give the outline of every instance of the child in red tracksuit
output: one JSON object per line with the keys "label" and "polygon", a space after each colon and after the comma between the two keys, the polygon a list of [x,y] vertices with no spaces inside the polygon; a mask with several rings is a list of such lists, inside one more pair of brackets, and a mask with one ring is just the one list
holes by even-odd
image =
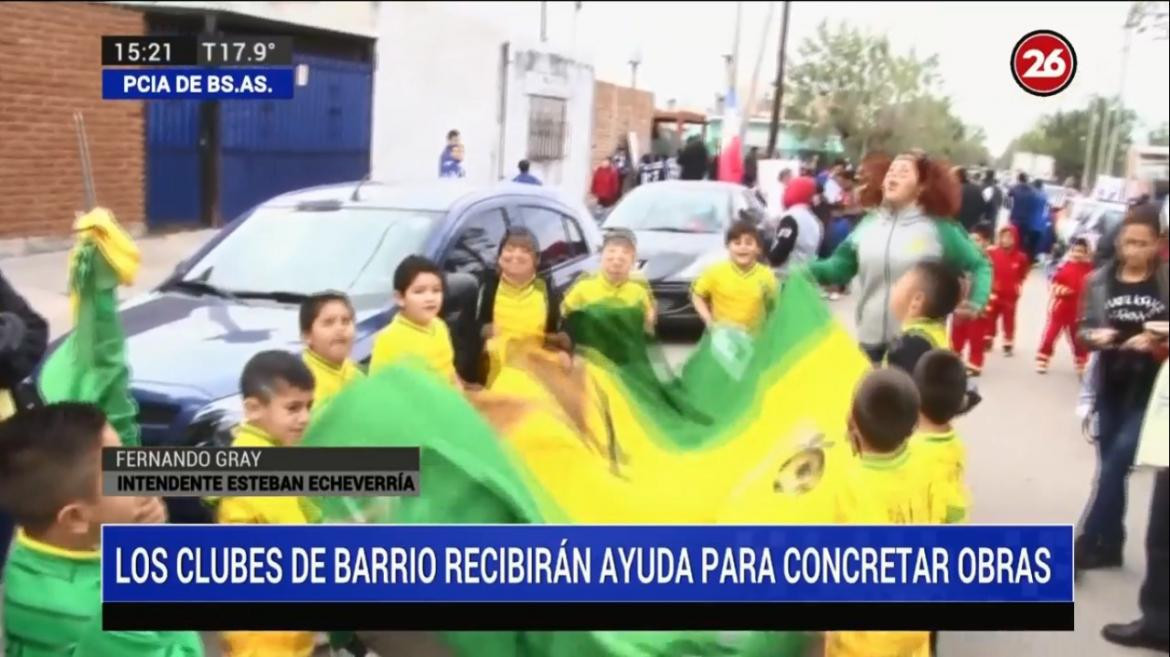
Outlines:
{"label": "child in red tracksuit", "polygon": [[1022,287],[1030,268],[1029,256],[1018,248],[1019,238],[1017,229],[1009,224],[999,230],[997,244],[988,250],[988,256],[993,268],[993,282],[987,310],[987,323],[986,346],[989,351],[993,346],[1001,317],[1004,334],[1003,349],[1005,356],[1013,355],[1016,309]]}
{"label": "child in red tracksuit", "polygon": [[1073,351],[1078,376],[1082,374],[1088,355],[1087,351],[1077,338],[1077,325],[1080,297],[1086,280],[1093,270],[1087,241],[1082,238],[1071,240],[1068,260],[1058,268],[1052,279],[1050,287],[1051,298],[1048,309],[1048,316],[1041,343],[1036,358],[1036,372],[1046,374],[1056,341],[1062,332],[1066,332]]}
{"label": "child in red tracksuit", "polygon": [[[953,314],[951,320],[951,349],[962,358],[965,349],[969,350],[965,363],[969,376],[980,376],[983,364],[988,320],[984,313],[970,319],[965,319]],[[991,243],[993,230],[990,223],[981,222],[972,228],[970,238],[985,255]],[[964,300],[969,293],[970,281],[969,276],[964,278],[963,286]]]}

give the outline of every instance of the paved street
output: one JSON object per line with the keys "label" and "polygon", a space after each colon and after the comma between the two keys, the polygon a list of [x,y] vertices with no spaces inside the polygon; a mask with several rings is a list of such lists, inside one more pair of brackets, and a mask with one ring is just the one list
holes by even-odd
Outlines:
{"label": "paved street", "polygon": [[[970,482],[974,498],[973,521],[992,523],[1069,523],[1077,520],[1089,490],[1094,468],[1093,449],[1082,437],[1072,409],[1078,387],[1067,348],[1062,344],[1047,377],[1032,372],[1032,358],[1042,324],[1045,293],[1043,280],[1036,274],[1026,287],[1019,317],[1018,356],[1009,360],[998,354],[991,356],[980,384],[984,404],[959,427],[968,449]],[[942,634],[939,653],[948,657],[987,657],[1013,655],[1058,655],[1062,657],[1116,657],[1155,654],[1112,647],[1098,637],[1102,623],[1135,618],[1137,592],[1144,569],[1144,541],[1152,477],[1141,471],[1132,477],[1128,525],[1130,538],[1124,569],[1087,574],[1077,590],[1076,632],[1068,633],[1032,633]],[[49,318],[55,336],[68,326],[68,303],[65,294],[65,253],[58,253],[0,260],[0,267],[13,285]],[[140,240],[145,265],[132,293],[153,286],[209,235],[207,231]],[[837,315],[852,327],[852,301],[849,297],[833,304]],[[684,357],[688,346],[672,344],[670,351],[675,360]]]}

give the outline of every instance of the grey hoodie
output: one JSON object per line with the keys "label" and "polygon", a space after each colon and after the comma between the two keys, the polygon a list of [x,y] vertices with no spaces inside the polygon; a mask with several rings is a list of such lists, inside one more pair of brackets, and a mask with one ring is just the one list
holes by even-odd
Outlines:
{"label": "grey hoodie", "polygon": [[869,213],[830,257],[812,264],[808,270],[822,284],[847,284],[856,276],[859,280],[860,293],[856,312],[859,343],[869,346],[887,345],[902,330],[890,311],[890,292],[895,282],[918,262],[929,258],[938,258],[971,275],[972,282],[969,302],[978,309],[987,303],[992,277],[992,270],[986,255],[979,250],[959,224],[952,220],[927,216],[916,206],[908,207],[894,214],[884,206]]}

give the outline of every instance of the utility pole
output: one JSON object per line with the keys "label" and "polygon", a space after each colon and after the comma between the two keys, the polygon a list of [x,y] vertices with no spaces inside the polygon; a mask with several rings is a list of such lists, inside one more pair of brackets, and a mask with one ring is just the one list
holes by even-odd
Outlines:
{"label": "utility pole", "polygon": [[[1122,56],[1122,64],[1116,105],[1111,108],[1112,124],[1112,129],[1102,134],[1102,140],[1099,147],[1104,149],[1102,160],[1102,171],[1109,175],[1113,175],[1116,149],[1124,119],[1124,95],[1133,28],[1137,27],[1131,15],[1131,20],[1126,23]],[[1140,22],[1142,17],[1138,16],[1136,21]]]}
{"label": "utility pole", "polygon": [[547,42],[547,1],[540,1],[540,41],[543,43]]}
{"label": "utility pole", "polygon": [[1100,120],[1100,113],[1104,109],[1099,102],[1091,102],[1089,110],[1089,123],[1086,138],[1086,147],[1083,170],[1080,181],[1082,192],[1088,194],[1092,188],[1092,179],[1096,175],[1092,175],[1093,147],[1094,139],[1098,129],[1098,124]]}
{"label": "utility pole", "polygon": [[731,57],[730,62],[730,89],[736,89],[738,81],[738,69],[740,46],[740,39],[742,18],[743,2],[737,0],[736,7],[736,15]]}
{"label": "utility pole", "polygon": [[769,158],[774,156],[777,143],[780,124],[780,114],[782,107],[782,103],[785,63],[785,57],[786,45],[789,23],[790,2],[785,0],[783,4],[782,20],[778,52],[777,74],[775,85],[767,151]]}
{"label": "utility pole", "polygon": [[641,63],[641,54],[635,53],[628,62],[631,68],[631,88],[637,89],[637,70]]}
{"label": "utility pole", "polygon": [[775,2],[769,2],[767,16],[763,24],[763,31],[753,70],[747,101],[743,114],[744,118],[740,127],[740,143],[746,143],[746,138],[751,119],[755,111],[756,91],[765,48],[767,44],[768,36],[774,16]]}

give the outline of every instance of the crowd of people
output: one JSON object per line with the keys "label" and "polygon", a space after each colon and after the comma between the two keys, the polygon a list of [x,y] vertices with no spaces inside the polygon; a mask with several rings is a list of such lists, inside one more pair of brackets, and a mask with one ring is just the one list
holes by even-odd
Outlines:
{"label": "crowd of people", "polygon": [[[972,383],[1002,325],[1004,355],[1013,354],[1016,305],[1035,259],[1028,249],[1033,209],[1023,191],[1012,190],[1012,220],[996,229],[995,187],[971,190],[967,177],[939,158],[914,150],[893,158],[869,157],[855,170],[842,160],[820,174],[784,171],[773,240],[766,239],[757,220],[741,216],[725,232],[726,256],[696,277],[690,300],[709,331],[737,331],[752,337],[776,311],[779,291],[786,280],[803,276],[835,292],[856,283],[856,340],[874,368],[854,391],[847,438],[853,453],[835,511],[837,521],[886,524],[946,524],[966,521],[972,501],[964,476],[965,448],[953,421],[984,402]],[[494,271],[482,281],[476,316],[482,337],[480,378],[465,381],[455,368],[455,348],[442,316],[445,276],[437,264],[421,256],[408,256],[396,268],[393,283],[397,314],[375,337],[368,375],[354,360],[355,311],[345,293],[322,290],[300,306],[301,354],[267,350],[250,358],[239,377],[244,420],[235,432],[234,447],[286,447],[298,444],[313,416],[352,383],[393,365],[412,362],[458,390],[491,386],[511,349],[537,349],[567,369],[579,367],[587,352],[620,363],[624,355],[604,352],[614,342],[596,342],[581,309],[599,303],[638,319],[621,330],[655,333],[655,305],[649,285],[634,269],[638,246],[632,231],[609,231],[602,246],[599,269],[576,280],[563,295],[539,272],[541,247],[532,231],[513,226],[501,239]],[[0,506],[19,527],[8,567],[4,614],[8,654],[200,655],[199,637],[185,632],[129,633],[101,632],[97,544],[103,522],[164,522],[166,510],[156,498],[105,497],[100,491],[98,448],[119,443],[100,411],[89,405],[60,402],[20,411],[0,423]],[[1146,205],[1131,208],[1118,233],[1115,258],[1093,271],[1088,243],[1076,241],[1049,283],[1049,319],[1036,356],[1038,369],[1045,371],[1058,335],[1067,334],[1090,393],[1100,470],[1077,540],[1077,570],[1121,565],[1127,478],[1135,458],[1144,412],[1167,354],[1167,267],[1158,208]],[[1165,648],[1167,611],[1166,468],[1161,468],[1154,493],[1141,621],[1105,628],[1106,638],[1117,643]],[[46,325],[0,280],[0,390],[25,377],[44,354]],[[937,637],[926,632],[827,632],[825,655],[925,655]],[[313,511],[292,497],[230,497],[214,501],[218,522],[258,524],[308,523]],[[227,655],[310,655],[319,641],[311,632],[230,632],[222,638]],[[591,190],[600,204],[617,202],[625,161],[619,154],[598,167]],[[462,151],[454,131],[439,168],[457,167]],[[676,159],[679,177],[693,175],[690,143]]]}

